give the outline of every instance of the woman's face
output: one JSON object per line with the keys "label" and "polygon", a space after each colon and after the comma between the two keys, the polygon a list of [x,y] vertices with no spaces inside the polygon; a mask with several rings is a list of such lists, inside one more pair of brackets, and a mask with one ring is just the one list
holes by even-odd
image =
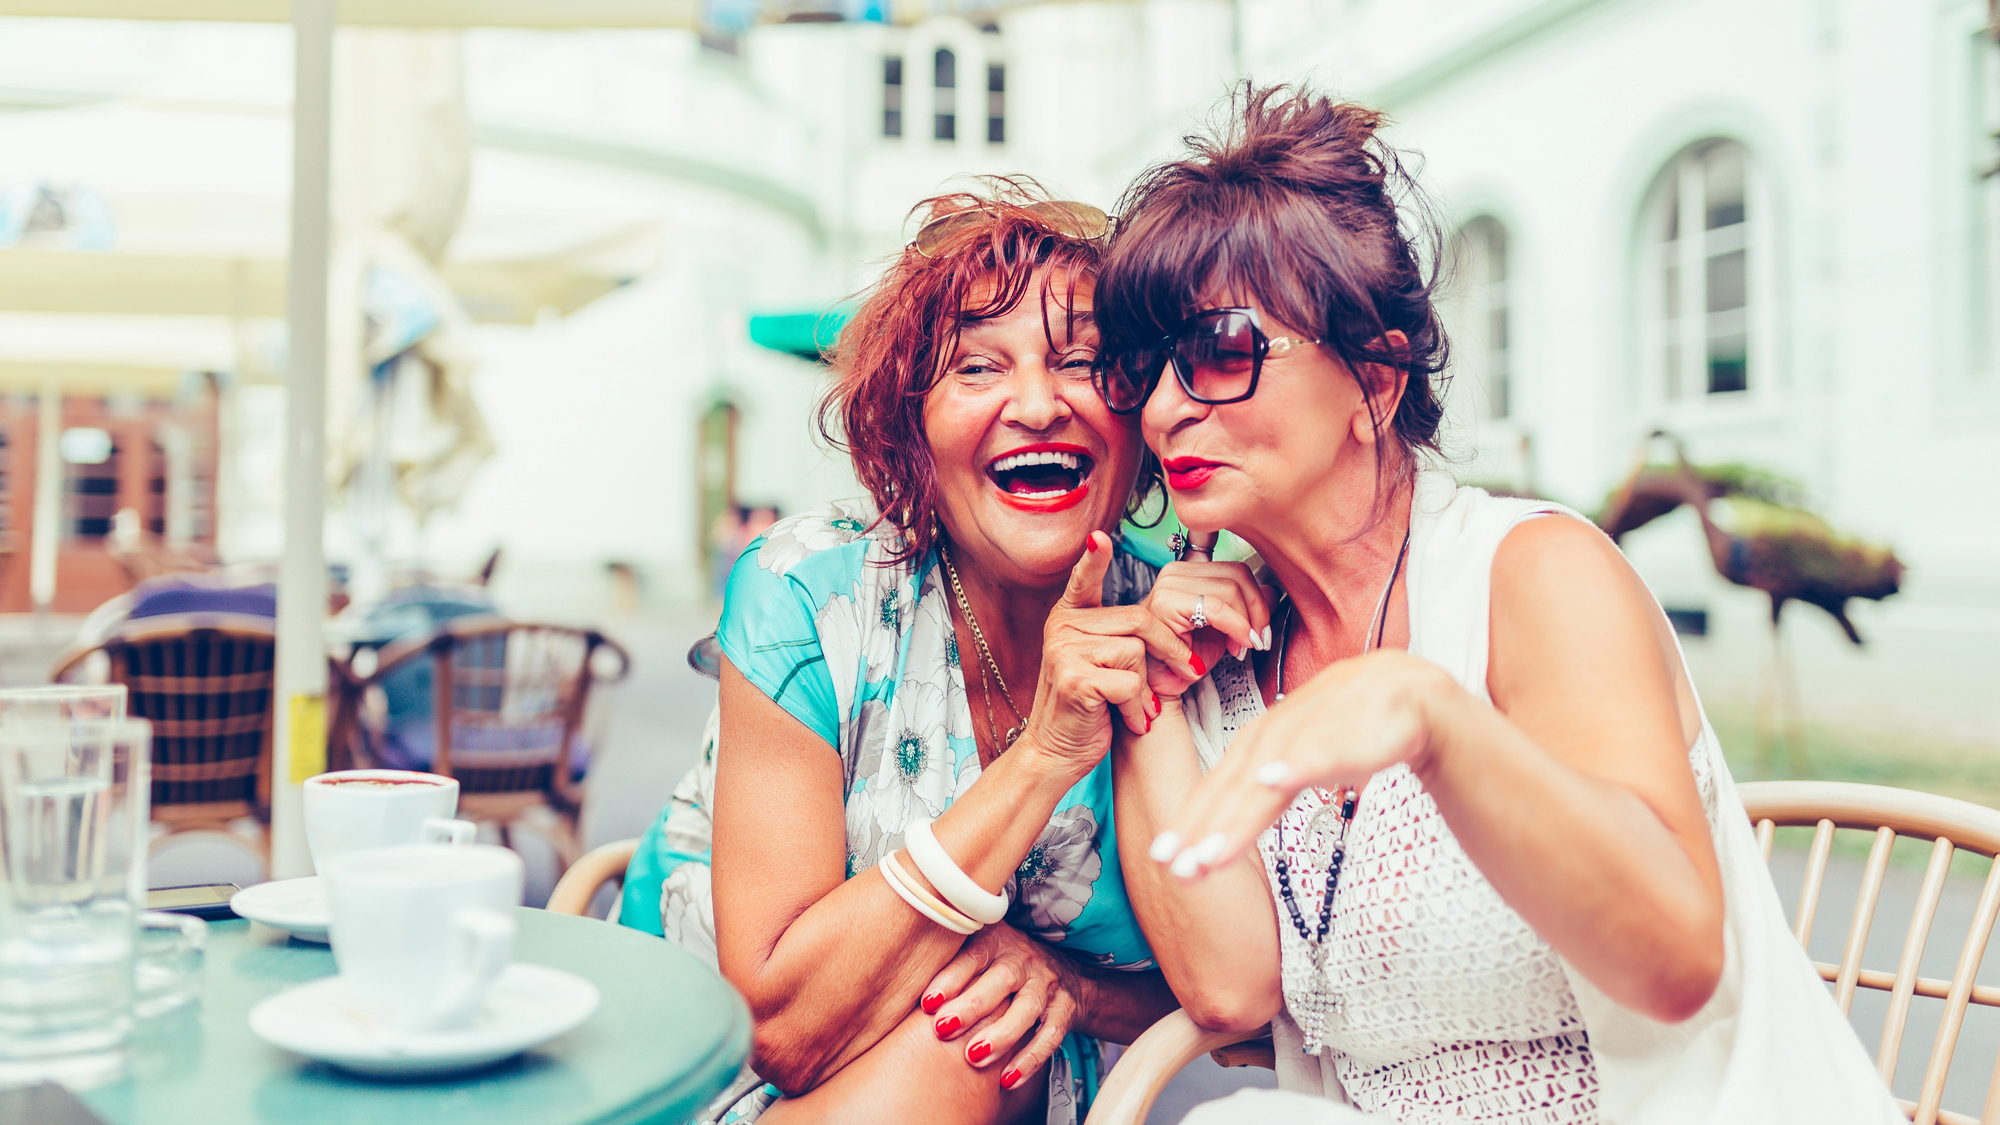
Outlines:
{"label": "woman's face", "polygon": [[[1299,522],[1311,503],[1325,503],[1321,485],[1330,480],[1348,480],[1361,490],[1358,499],[1367,504],[1376,475],[1375,436],[1367,399],[1346,365],[1325,347],[1303,344],[1265,358],[1253,397],[1242,402],[1207,406],[1188,397],[1168,365],[1140,415],[1145,439],[1162,461],[1176,515],[1192,530],[1229,530],[1257,541],[1263,529]],[[1308,340],[1312,334],[1278,321],[1254,301],[1220,297],[1202,307],[1257,307],[1265,336]],[[1377,389],[1375,405],[1386,423],[1395,410],[1400,383],[1391,382]]]}
{"label": "woman's face", "polygon": [[[1091,377],[1098,341],[1088,283],[1078,282],[1073,311],[1064,309],[1068,277],[1037,272],[1021,301],[1004,316],[964,324],[953,355],[924,403],[924,422],[937,470],[941,518],[956,550],[974,556],[990,578],[1016,585],[1044,586],[1064,581],[1092,529],[1112,530],[1121,518],[1139,466],[1141,447],[1135,421],[1111,413],[1094,388]],[[984,294],[972,295],[975,308]]]}

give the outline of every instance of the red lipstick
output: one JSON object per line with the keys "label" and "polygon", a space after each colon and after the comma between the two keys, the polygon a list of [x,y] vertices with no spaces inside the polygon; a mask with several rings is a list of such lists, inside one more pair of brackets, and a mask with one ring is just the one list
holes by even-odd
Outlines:
{"label": "red lipstick", "polygon": [[1169,487],[1175,491],[1188,491],[1201,487],[1221,464],[1192,457],[1179,457],[1163,461]]}

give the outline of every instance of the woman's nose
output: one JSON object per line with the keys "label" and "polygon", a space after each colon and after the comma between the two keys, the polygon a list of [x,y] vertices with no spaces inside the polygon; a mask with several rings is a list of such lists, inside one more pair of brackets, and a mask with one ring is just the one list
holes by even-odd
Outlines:
{"label": "woman's nose", "polygon": [[1164,364],[1153,390],[1143,407],[1141,416],[1144,429],[1150,432],[1165,433],[1187,423],[1204,417],[1213,408],[1188,397],[1169,361]]}
{"label": "woman's nose", "polygon": [[1045,430],[1068,417],[1071,413],[1069,405],[1062,397],[1056,376],[1042,362],[1028,361],[1017,364],[1013,372],[1012,389],[1002,419],[1032,430]]}

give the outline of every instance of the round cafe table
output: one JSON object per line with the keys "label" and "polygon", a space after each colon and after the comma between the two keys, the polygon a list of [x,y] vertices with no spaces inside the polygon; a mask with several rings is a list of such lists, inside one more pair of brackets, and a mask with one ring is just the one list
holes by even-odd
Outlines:
{"label": "round cafe table", "polygon": [[251,1007],[277,991],[336,972],[331,951],[242,919],[210,924],[201,1001],[139,1026],[128,1080],[80,1094],[91,1110],[112,1125],[374,1125],[406,1122],[423,1125],[677,1125],[699,1111],[731,1081],[747,1054],[751,1025],[747,1009],[736,992],[711,969],[665,940],[605,922],[525,908],[520,910],[515,960],[559,968],[589,979],[600,991],[600,1006],[580,1028],[521,1056],[484,1070],[437,1079],[384,1080],[361,1077],[285,1052],[254,1037],[247,1023]]}

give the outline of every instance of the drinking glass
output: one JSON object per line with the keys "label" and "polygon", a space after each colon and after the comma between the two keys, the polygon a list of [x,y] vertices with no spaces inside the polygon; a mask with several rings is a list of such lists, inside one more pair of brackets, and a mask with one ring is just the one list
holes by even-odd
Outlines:
{"label": "drinking glass", "polygon": [[147,912],[139,916],[135,964],[134,1016],[144,1020],[170,1012],[200,995],[204,952],[209,928],[204,920],[184,914]]}
{"label": "drinking glass", "polygon": [[[134,758],[124,721],[125,688],[114,685],[0,689],[0,926],[0,1085],[55,1079],[83,1083],[110,1077],[123,1069],[132,1021],[134,919],[144,899],[144,834],[135,805],[147,801],[145,758]],[[117,769],[121,741],[127,754],[125,770]]]}

